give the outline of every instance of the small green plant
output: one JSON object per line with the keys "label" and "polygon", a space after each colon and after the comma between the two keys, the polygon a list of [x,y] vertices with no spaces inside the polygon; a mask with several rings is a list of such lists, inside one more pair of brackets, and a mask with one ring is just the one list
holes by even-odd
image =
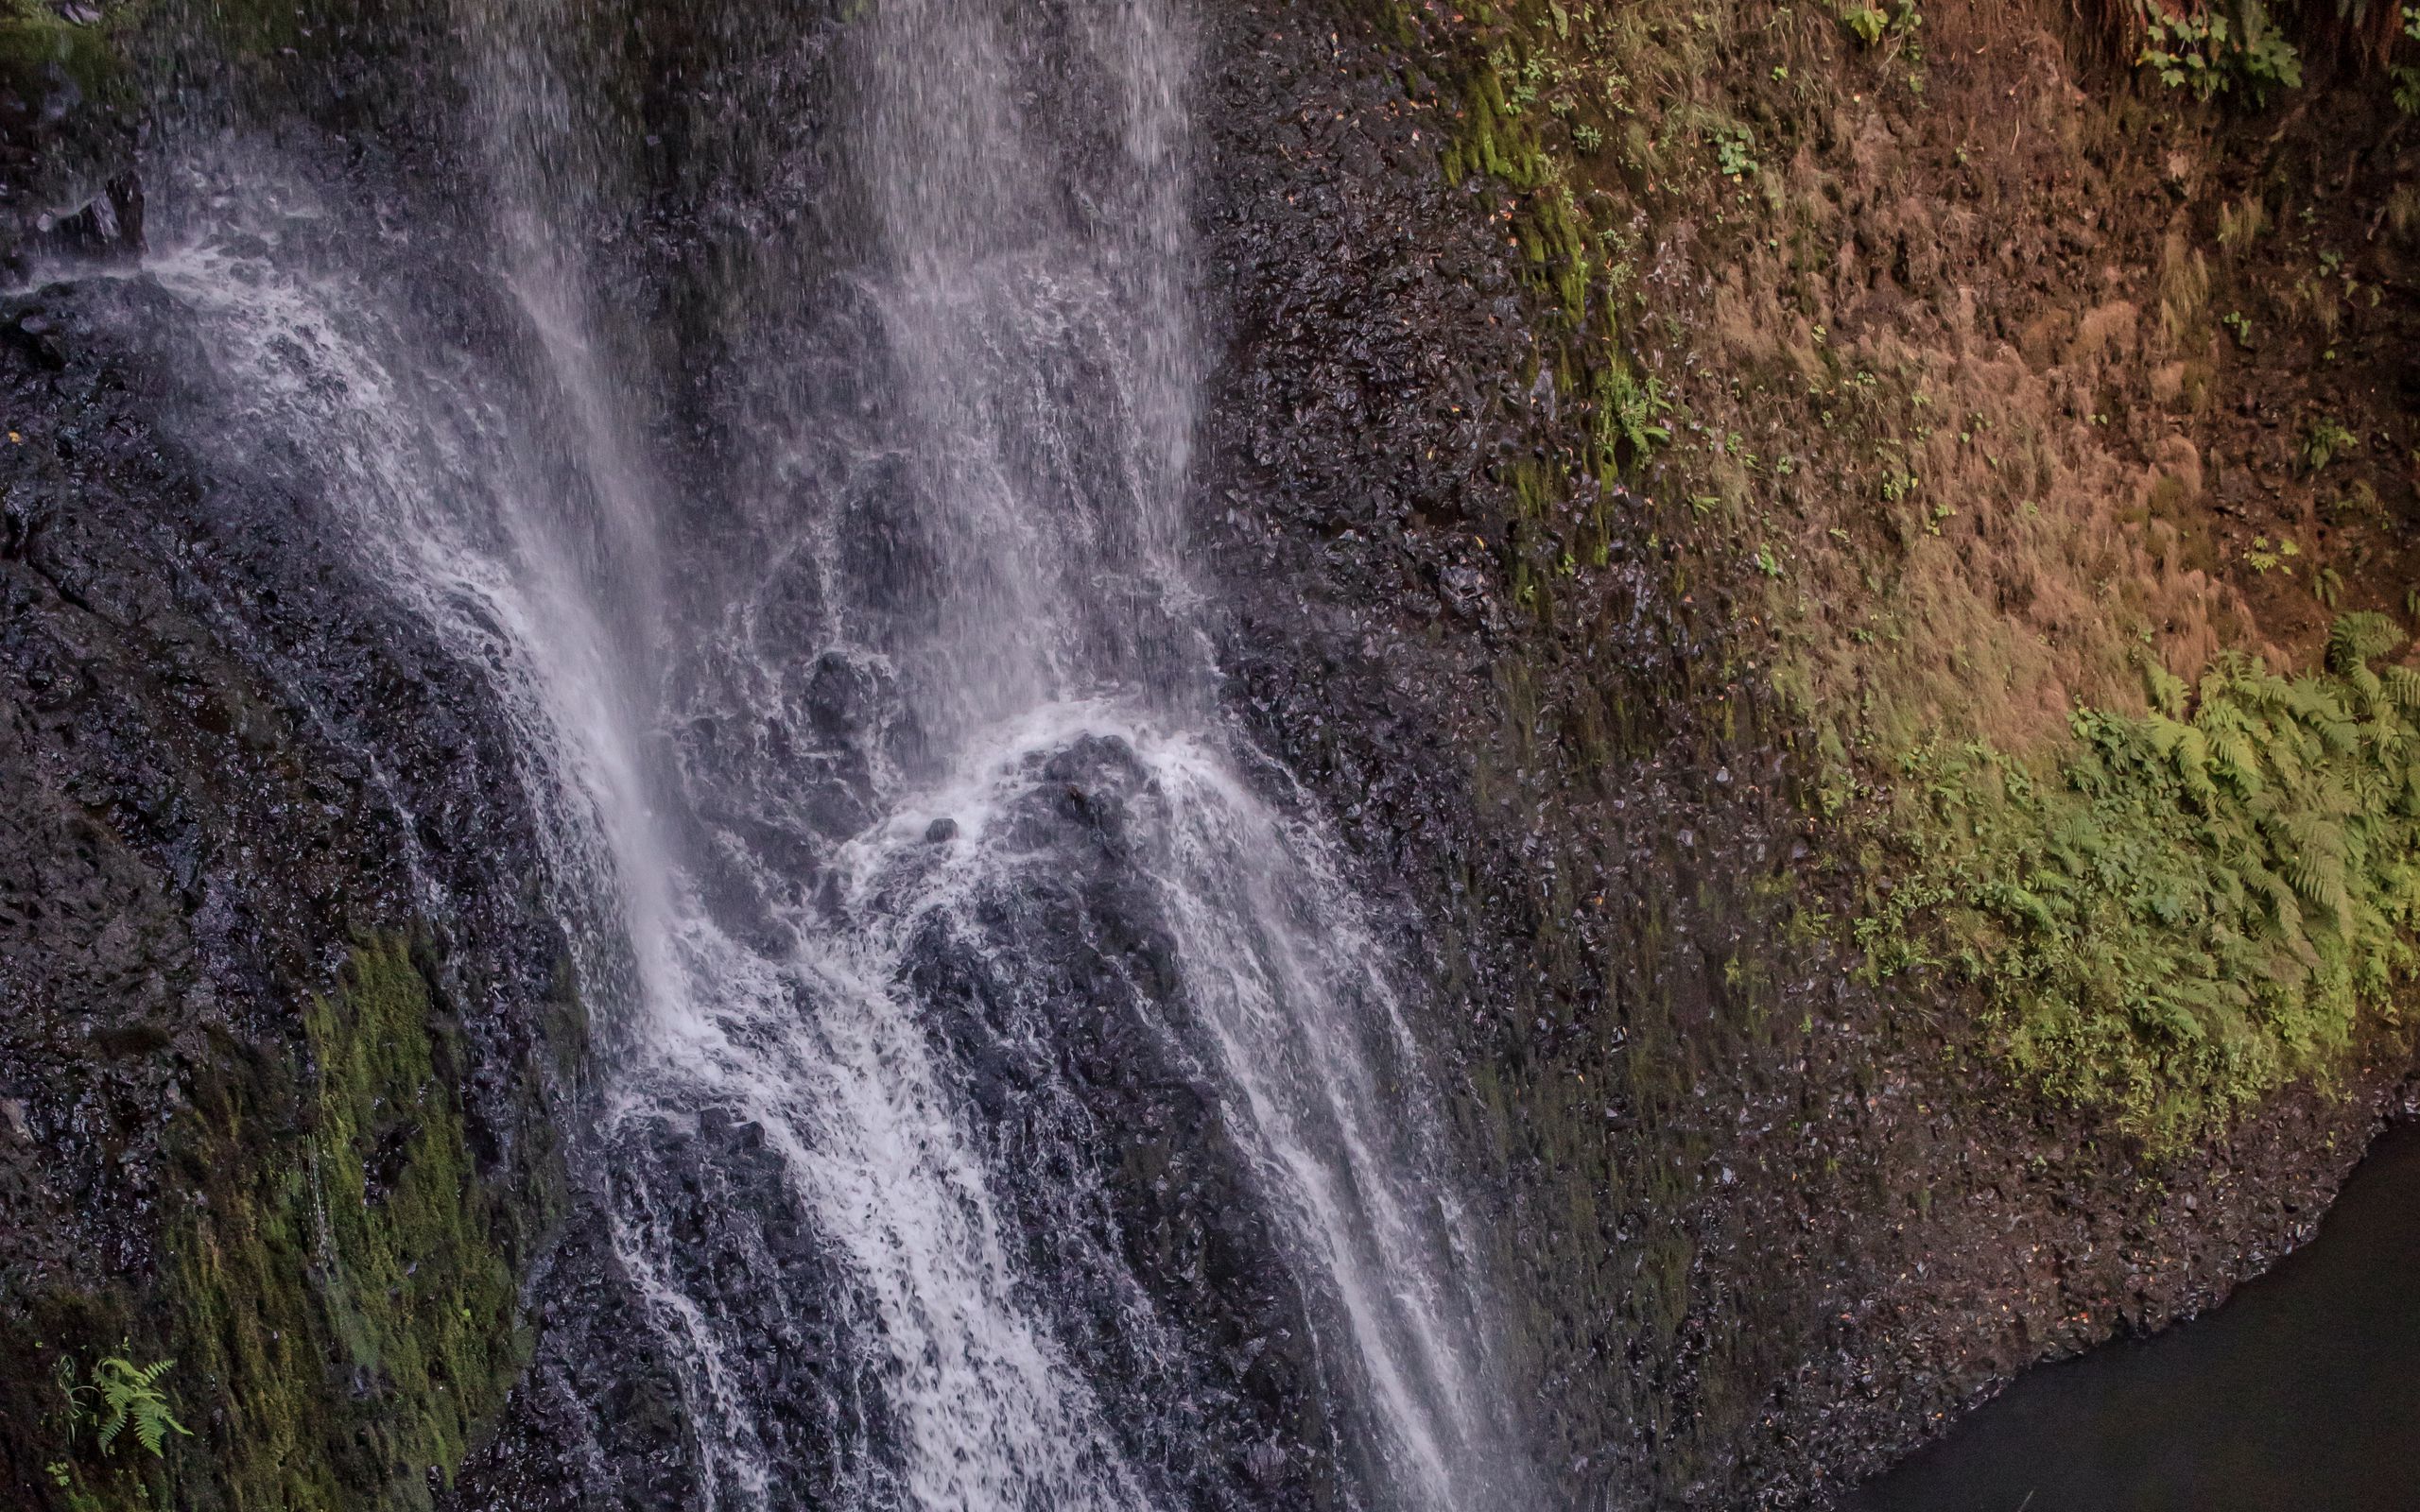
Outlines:
{"label": "small green plant", "polygon": [[2221,323],[2229,332],[2239,348],[2248,351],[2253,349],[2253,326],[2250,318],[2239,311],[2231,311],[2221,318]]}
{"label": "small green plant", "polygon": [[2337,458],[2357,449],[2360,443],[2358,436],[2331,418],[2323,418],[2315,422],[2306,438],[2302,450],[2303,458],[2311,472],[2316,475]]}
{"label": "small green plant", "polygon": [[60,1387],[69,1406],[68,1421],[71,1440],[79,1426],[93,1432],[97,1449],[105,1455],[113,1453],[120,1437],[130,1426],[137,1443],[155,1457],[164,1457],[164,1446],[169,1433],[190,1437],[190,1432],[174,1417],[172,1401],[158,1383],[174,1366],[173,1359],[139,1366],[124,1356],[109,1356],[95,1364],[86,1381],[76,1382],[70,1363],[62,1359],[59,1366]]}
{"label": "small green plant", "polygon": [[1624,364],[1615,363],[1599,373],[1598,380],[1599,401],[1598,438],[1600,448],[1610,453],[1618,445],[1627,445],[1634,459],[1643,457],[1655,446],[1670,441],[1670,430],[1661,421],[1672,407],[1664,395],[1659,380],[1651,375],[1642,384]]}
{"label": "small green plant", "polygon": [[2261,0],[2236,0],[2232,21],[2226,9],[2205,2],[2191,5],[2178,14],[2150,0],[2136,0],[2146,40],[2137,64],[2152,68],[2167,87],[2188,90],[2203,102],[2239,87],[2260,104],[2273,89],[2297,89],[2303,81],[2299,51],[2279,32]]}
{"label": "small green plant", "polygon": [[[2404,64],[2391,65],[2389,72],[2393,86],[2393,98],[2398,110],[2407,114],[2420,114],[2420,67]],[[2405,37],[2420,41],[2420,7],[2407,6],[2401,8],[2402,30]]]}
{"label": "small green plant", "polygon": [[1922,16],[1914,0],[1899,0],[1894,13],[1886,11],[1872,0],[1848,0],[1841,6],[1841,18],[1843,24],[1858,41],[1869,47],[1878,45],[1887,38],[1905,38],[1922,25]]}
{"label": "small green plant", "polygon": [[1759,572],[1770,578],[1778,579],[1783,576],[1783,568],[1777,556],[1770,544],[1759,544],[1754,557],[1754,565]]}
{"label": "small green plant", "polygon": [[1602,131],[1594,125],[1583,122],[1576,125],[1571,129],[1575,147],[1583,154],[1595,155],[1600,148],[1604,140]]}
{"label": "small green plant", "polygon": [[1754,154],[1754,136],[1745,126],[1726,126],[1714,129],[1709,134],[1715,149],[1718,168],[1725,177],[1736,179],[1759,171],[1759,165]]}
{"label": "small green plant", "polygon": [[2331,515],[2342,521],[2366,522],[2381,524],[2388,523],[2385,511],[2374,487],[2365,479],[2356,479],[2352,485],[2327,506]]}

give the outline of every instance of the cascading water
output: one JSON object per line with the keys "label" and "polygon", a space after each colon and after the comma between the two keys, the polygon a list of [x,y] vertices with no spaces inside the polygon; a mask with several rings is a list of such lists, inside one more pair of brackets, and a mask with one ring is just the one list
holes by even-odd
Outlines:
{"label": "cascading water", "polygon": [[[596,1149],[614,1250],[671,1365],[700,1505],[1074,1509],[1285,1504],[1307,1456],[1350,1505],[1478,1511],[1515,1504],[1529,1487],[1404,1007],[1305,800],[1220,719],[1182,518],[1201,358],[1188,315],[1187,25],[1164,0],[1079,0],[1043,10],[977,0],[890,0],[835,26],[838,181],[823,214],[780,214],[695,277],[680,332],[650,330],[614,204],[639,193],[636,136],[577,51],[614,25],[550,0],[459,0],[472,180],[454,233],[338,194],[295,156],[242,145],[182,162],[141,284],[214,355],[198,416],[229,465],[323,498],[367,564],[503,687],[608,1062]],[[1190,1223],[1148,1164],[1171,1143],[1221,1151],[1257,1216],[1167,1263],[1141,1258]],[[793,182],[778,124],[724,125],[764,194]],[[1178,1297],[1249,1291],[1258,1332],[1224,1340]],[[1308,1410],[1270,1408],[1295,1357]]]}

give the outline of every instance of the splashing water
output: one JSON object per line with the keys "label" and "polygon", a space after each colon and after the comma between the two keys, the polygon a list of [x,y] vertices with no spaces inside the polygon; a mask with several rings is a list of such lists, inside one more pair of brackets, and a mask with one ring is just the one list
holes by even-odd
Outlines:
{"label": "splashing water", "polygon": [[186,159],[170,235],[138,276],[212,357],[200,411],[229,464],[320,496],[365,565],[501,689],[608,1065],[600,1131],[614,1247],[670,1361],[704,1506],[1070,1510],[1242,1504],[1254,1482],[1184,1438],[1210,1365],[1123,1240],[1109,1127],[1076,1074],[1089,1018],[1130,1004],[1149,1049],[1241,1160],[1309,1324],[1354,1504],[1486,1512],[1524,1501],[1529,1486],[1408,1013],[1309,801],[1219,718],[1182,519],[1201,361],[1190,311],[1188,26],[1159,1],[1081,0],[1047,16],[981,0],[888,0],[837,46],[848,236],[726,259],[708,282],[714,446],[683,450],[668,419],[697,389],[638,304],[605,290],[630,274],[600,230],[637,190],[626,124],[582,88],[583,7],[463,2],[475,229],[452,237],[350,207],[280,152],[243,144]]}

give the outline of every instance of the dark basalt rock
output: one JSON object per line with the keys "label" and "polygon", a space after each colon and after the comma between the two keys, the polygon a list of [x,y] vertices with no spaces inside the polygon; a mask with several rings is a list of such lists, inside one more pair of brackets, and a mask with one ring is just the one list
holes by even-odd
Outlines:
{"label": "dark basalt rock", "polygon": [[[303,1006],[334,989],[352,944],[384,931],[414,935],[463,1058],[453,1070],[496,1243],[519,1260],[538,1249],[556,1160],[562,1056],[578,1042],[556,986],[562,941],[527,901],[536,854],[498,715],[477,689],[321,549],[294,500],[201,473],[158,422],[174,406],[162,375],[128,359],[91,317],[92,301],[135,295],[110,285],[55,289],[0,309],[0,381],[12,434],[0,449],[0,1102],[9,1112],[0,1142],[0,1330],[12,1367],[0,1377],[0,1486],[29,1506],[50,1492],[51,1359],[142,1339],[155,1347],[186,1325],[160,1243],[197,1195],[181,1160],[199,1132],[191,1104],[302,1056]],[[336,1411],[340,1383],[277,1407],[305,1423]],[[259,1107],[263,1135],[308,1121],[306,1108]],[[399,1147],[365,1151],[374,1181],[393,1181]],[[180,1378],[180,1399],[199,1410],[222,1383]]]}

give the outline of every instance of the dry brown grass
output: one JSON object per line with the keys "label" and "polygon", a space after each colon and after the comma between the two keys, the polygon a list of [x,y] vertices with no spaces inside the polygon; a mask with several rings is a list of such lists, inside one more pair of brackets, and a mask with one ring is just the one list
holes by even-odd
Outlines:
{"label": "dry brown grass", "polygon": [[[2131,54],[2109,61],[2080,41],[2071,0],[1927,0],[1922,26],[1864,45],[1826,9],[1706,2],[1568,7],[1568,39],[1537,19],[1493,32],[1585,79],[1619,80],[1578,108],[1606,142],[1599,154],[1547,154],[1597,227],[1591,248],[1617,268],[1605,298],[1634,369],[1657,376],[1680,407],[1662,464],[1763,576],[1783,687],[1829,748],[1874,767],[1922,743],[1980,739],[2019,752],[2065,738],[2076,705],[2140,709],[2144,662],[2190,678],[2222,646],[2291,662],[2308,654],[2326,620],[2310,589],[2322,564],[2349,581],[2355,601],[2399,604],[2411,572],[2318,556],[2325,516],[2287,439],[2312,421],[2254,411],[2321,404],[2305,369],[2356,319],[2347,270],[2319,276],[2318,238],[2350,239],[2313,225],[2288,175],[2252,180],[2227,170],[2217,115],[2159,119],[2166,96],[2132,88]],[[1713,146],[1747,130],[1759,162],[1749,174],[1717,174]],[[2248,572],[2246,555],[2290,537],[2312,555]],[[2379,222],[2420,222],[2379,189]]]}

